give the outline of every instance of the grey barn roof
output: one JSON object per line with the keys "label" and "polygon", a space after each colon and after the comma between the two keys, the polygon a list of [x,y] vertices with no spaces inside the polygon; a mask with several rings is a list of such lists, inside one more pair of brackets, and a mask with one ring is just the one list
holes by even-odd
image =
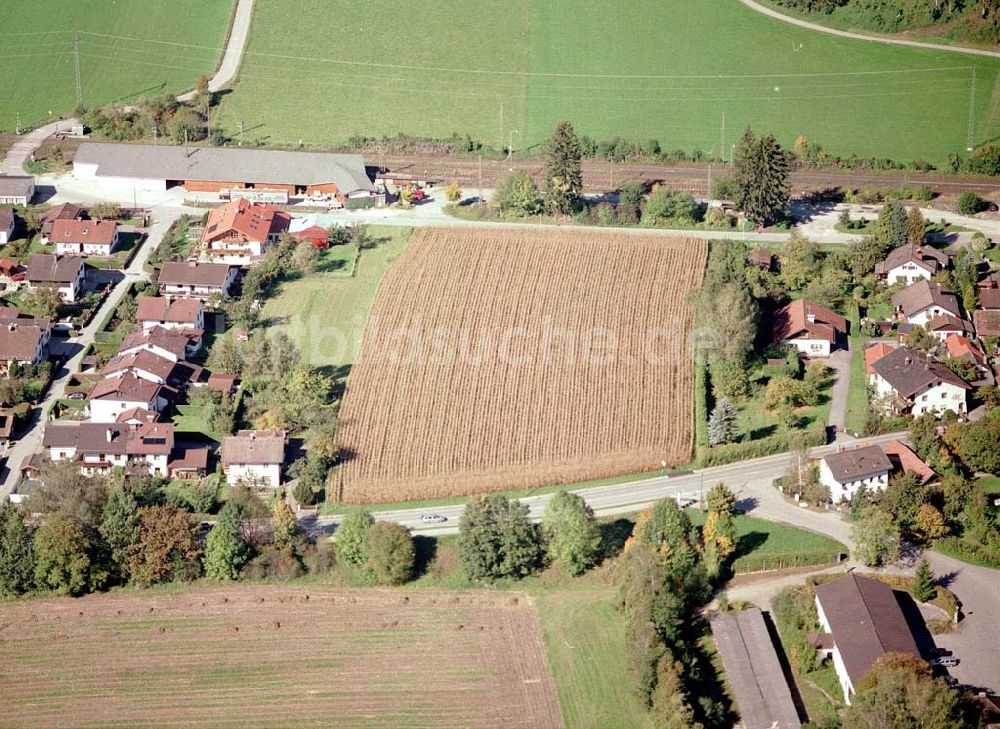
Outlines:
{"label": "grey barn roof", "polygon": [[6,175],[0,175],[0,195],[9,196],[18,196],[20,195],[29,196],[34,186],[34,177],[30,176]]}
{"label": "grey barn roof", "polygon": [[789,687],[761,611],[757,607],[738,612],[720,613],[711,618],[711,628],[721,655],[728,680],[736,699],[743,725],[748,729],[797,729],[802,725]]}
{"label": "grey barn roof", "polygon": [[260,184],[264,183],[305,185],[336,184],[341,193],[375,189],[365,170],[363,158],[359,155],[253,149],[244,148],[190,147],[163,145],[101,143],[88,142],[81,144],[75,155],[74,164],[97,164],[97,176],[108,177],[204,181],[220,182],[225,181]]}

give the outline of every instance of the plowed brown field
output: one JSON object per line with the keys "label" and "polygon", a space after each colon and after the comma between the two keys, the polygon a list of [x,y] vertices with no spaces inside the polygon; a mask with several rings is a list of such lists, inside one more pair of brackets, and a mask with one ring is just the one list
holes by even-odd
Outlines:
{"label": "plowed brown field", "polygon": [[150,592],[25,601],[0,605],[0,724],[6,727],[137,726],[336,727],[560,727],[562,722],[533,607],[523,595],[462,592],[367,590],[247,585],[221,588],[194,588],[168,594]]}
{"label": "plowed brown field", "polygon": [[708,245],[702,240],[610,232],[507,229],[421,229],[382,280],[340,413],[339,434],[346,460],[340,471],[339,499],[357,504],[432,498],[543,485],[659,468],[662,462],[679,463],[688,460],[692,446],[693,406],[691,315],[684,295],[701,281]]}

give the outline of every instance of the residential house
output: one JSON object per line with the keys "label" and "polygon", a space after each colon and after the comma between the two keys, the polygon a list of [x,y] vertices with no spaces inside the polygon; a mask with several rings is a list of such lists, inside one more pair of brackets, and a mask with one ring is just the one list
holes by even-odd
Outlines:
{"label": "residential house", "polygon": [[244,199],[237,199],[211,211],[201,238],[205,255],[215,262],[243,266],[249,265],[263,256],[271,245],[277,242],[280,234],[288,230],[291,218],[289,214],[271,205],[251,202]]}
{"label": "residential house", "polygon": [[845,318],[826,308],[805,300],[800,299],[790,303],[775,314],[773,324],[774,340],[781,342],[786,342],[794,346],[799,352],[809,357],[828,357],[831,351],[848,331],[848,323]]}
{"label": "residential house", "polygon": [[894,351],[896,347],[887,343],[880,342],[865,349],[864,354],[866,369],[866,375],[870,376],[875,373],[872,365],[880,359]]}
{"label": "residential house", "polygon": [[884,261],[876,265],[875,273],[889,286],[901,283],[911,285],[921,280],[931,280],[935,273],[946,268],[949,262],[948,255],[929,246],[908,244],[892,250]]}
{"label": "residential house", "polygon": [[968,336],[975,336],[975,331],[972,323],[966,321],[958,317],[947,314],[933,317],[926,325],[929,334],[941,342],[945,342],[949,336],[955,335]]}
{"label": "residential house", "polygon": [[12,239],[16,222],[14,212],[11,208],[0,208],[0,245],[6,245]]}
{"label": "residential house", "polygon": [[221,453],[223,467],[228,483],[233,484],[244,482],[258,485],[268,489],[277,489],[281,483],[281,472],[285,455],[286,431],[266,431],[242,430],[233,436],[226,436],[223,441]]}
{"label": "residential house", "polygon": [[35,184],[34,177],[27,176],[0,175],[0,205],[14,205],[27,206],[35,194]]}
{"label": "residential house", "polygon": [[963,416],[966,411],[966,394],[972,387],[943,365],[930,359],[918,351],[905,347],[901,347],[872,363],[873,373],[869,378],[869,382],[876,396],[886,402],[891,412],[909,412],[916,416],[926,413],[940,415],[949,410]]}
{"label": "residential house", "polygon": [[980,309],[992,311],[1000,310],[1000,289],[988,288],[982,288],[978,290],[979,304]]}
{"label": "residential house", "polygon": [[228,295],[238,273],[238,267],[226,264],[191,262],[166,262],[162,264],[157,280],[160,294],[164,297],[205,299],[214,295],[224,296]]}
{"label": "residential house", "polygon": [[40,239],[43,244],[49,243],[52,236],[53,224],[58,220],[82,220],[85,216],[85,210],[79,206],[72,203],[64,203],[53,207],[44,212],[41,217]]}
{"label": "residential house", "polygon": [[17,261],[7,258],[2,258],[0,261],[0,281],[7,282],[12,282],[15,276],[24,271],[24,269]]}
{"label": "residential house", "polygon": [[72,460],[78,463],[84,475],[108,474],[115,467],[128,468],[133,473],[137,466],[144,472],[155,476],[168,477],[168,462],[174,447],[174,426],[170,423],[131,424],[121,423],[92,423],[51,423],[46,427],[43,438],[43,446],[47,448],[52,461]]}
{"label": "residential house", "polygon": [[815,586],[815,599],[819,622],[826,634],[810,636],[821,652],[831,658],[844,695],[845,703],[850,704],[856,685],[878,659],[888,653],[902,653],[921,658],[910,629],[892,588],[884,583],[852,573],[846,576]]}
{"label": "residential house", "polygon": [[869,491],[881,491],[888,485],[889,474],[892,470],[892,463],[880,447],[876,445],[829,454],[819,461],[819,474],[820,482],[829,488],[833,502],[850,501],[856,492],[863,486]]}
{"label": "residential house", "polygon": [[193,480],[205,476],[208,468],[208,448],[203,445],[195,444],[176,444],[167,463],[168,477],[172,480]]}
{"label": "residential house", "polygon": [[995,338],[1000,336],[1000,310],[978,310],[973,313],[976,333],[980,338],[987,337]]}
{"label": "residential house", "polygon": [[193,299],[172,299],[165,297],[156,297],[144,296],[137,299],[136,322],[141,326],[143,333],[148,333],[157,327],[182,332],[191,331],[204,332],[204,308],[201,301]]}
{"label": "residential house", "polygon": [[176,391],[172,388],[137,376],[129,371],[121,374],[106,378],[97,383],[88,395],[88,408],[90,421],[100,423],[114,423],[123,412],[138,408],[149,411],[162,412],[176,396]]}
{"label": "residential house", "polygon": [[128,372],[142,379],[162,385],[169,385],[173,387],[183,387],[198,381],[203,371],[202,367],[183,361],[174,360],[168,357],[163,357],[147,349],[141,349],[127,354],[117,354],[108,361],[101,373],[106,378],[112,378]]}
{"label": "residential house", "polygon": [[235,395],[238,387],[238,378],[234,375],[223,373],[213,373],[208,377],[207,386],[210,391],[220,393],[229,396]]}
{"label": "residential house", "polygon": [[129,333],[123,340],[118,350],[119,355],[130,354],[144,350],[149,351],[161,357],[170,359],[175,362],[194,355],[200,348],[200,336],[169,329],[159,326],[154,326],[146,332],[139,330]]}
{"label": "residential house", "polygon": [[951,290],[937,283],[925,280],[921,280],[892,295],[892,304],[896,318],[913,325],[925,326],[932,318],[948,314],[961,319],[961,311],[957,299]]}
{"label": "residential house", "polygon": [[994,376],[989,366],[987,356],[980,346],[966,336],[958,334],[950,334],[945,341],[948,354],[952,358],[966,362],[973,366],[978,374],[978,379],[971,384],[975,385],[994,384]]}
{"label": "residential house", "polygon": [[53,222],[50,240],[56,245],[56,254],[90,256],[110,256],[118,246],[119,240],[118,224],[113,221],[99,220],[58,219]]}
{"label": "residential house", "polygon": [[53,286],[57,288],[64,302],[75,303],[83,292],[85,277],[84,259],[79,256],[66,256],[43,254],[33,254],[29,260],[25,279],[31,287],[44,286]]}
{"label": "residential house", "polygon": [[48,358],[48,348],[51,330],[48,321],[32,319],[7,319],[0,322],[0,373],[9,375],[11,365],[37,366]]}

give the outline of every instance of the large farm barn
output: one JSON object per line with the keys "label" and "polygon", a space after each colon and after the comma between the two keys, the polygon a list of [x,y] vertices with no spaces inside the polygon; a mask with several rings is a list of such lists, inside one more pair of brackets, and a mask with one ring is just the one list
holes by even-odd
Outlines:
{"label": "large farm barn", "polygon": [[95,179],[148,191],[163,191],[177,186],[192,192],[215,192],[225,189],[261,189],[286,191],[290,196],[319,194],[336,196],[342,203],[349,198],[371,196],[374,187],[360,155],[231,148],[170,146],[166,145],[95,143],[81,144],[74,158],[74,175],[81,179]]}
{"label": "large farm barn", "polygon": [[659,468],[664,461],[677,464],[691,457],[693,418],[693,369],[689,341],[692,317],[683,297],[701,281],[707,246],[702,240],[612,232],[426,229],[417,231],[404,253],[382,280],[340,414],[340,441],[347,460],[341,470],[340,501],[367,503],[390,502],[552,484]]}

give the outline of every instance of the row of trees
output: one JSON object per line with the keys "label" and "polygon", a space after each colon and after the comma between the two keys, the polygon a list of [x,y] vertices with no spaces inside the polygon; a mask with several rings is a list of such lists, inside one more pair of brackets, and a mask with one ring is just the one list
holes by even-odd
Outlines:
{"label": "row of trees", "polygon": [[[0,510],[0,594],[10,598],[36,589],[76,595],[121,584],[149,585],[173,581],[188,581],[204,574],[217,579],[234,579],[247,574],[258,577],[301,575],[306,546],[298,531],[297,521],[287,504],[279,498],[271,510],[252,493],[237,487],[203,544],[198,523],[186,509],[163,501],[162,493],[149,481],[133,485],[119,481],[113,484],[72,474],[68,468],[50,469],[43,487],[32,499],[32,506],[46,514],[43,524],[31,530],[19,509],[8,502]],[[271,563],[282,565],[280,569],[271,569]]]}

